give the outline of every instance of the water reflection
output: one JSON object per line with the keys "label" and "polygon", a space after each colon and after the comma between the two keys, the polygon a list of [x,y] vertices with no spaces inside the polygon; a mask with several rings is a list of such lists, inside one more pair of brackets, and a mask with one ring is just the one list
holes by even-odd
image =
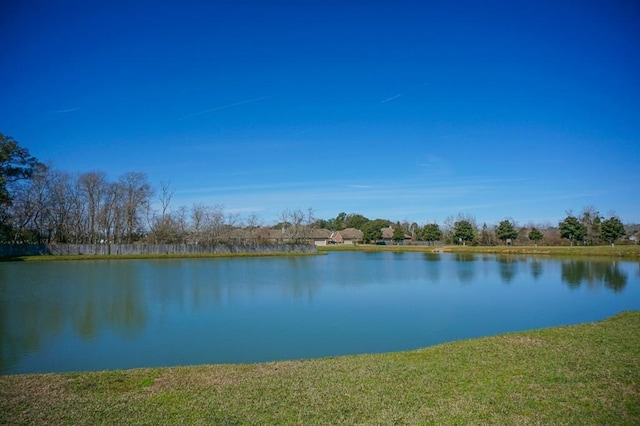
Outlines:
{"label": "water reflection", "polygon": [[441,255],[438,253],[424,253],[423,256],[425,260],[433,262],[437,262],[441,260]]}
{"label": "water reflection", "polygon": [[472,282],[475,276],[477,256],[478,255],[466,253],[458,253],[454,256],[457,263],[456,267],[457,275],[459,282],[463,283],[467,283]]}
{"label": "water reflection", "polygon": [[584,284],[591,288],[596,288],[603,285],[615,292],[621,292],[625,287],[627,283],[628,277],[626,273],[620,269],[617,262],[594,261],[576,260],[562,261],[561,268],[561,276],[563,281],[571,288],[577,288]]}
{"label": "water reflection", "polygon": [[[0,373],[17,361],[20,354],[37,352],[44,347],[51,338],[64,334],[67,326],[82,340],[89,341],[108,331],[124,338],[132,338],[142,333],[147,323],[146,303],[139,287],[130,285],[135,280],[136,270],[128,267],[124,263],[117,268],[100,268],[100,275],[94,274],[92,262],[84,262],[64,271],[58,270],[55,265],[37,265],[17,264],[7,268],[0,268],[0,346],[2,353],[0,360]],[[44,270],[44,274],[38,274],[36,270]]]}
{"label": "water reflection", "polygon": [[[134,353],[159,341],[162,350],[173,351],[173,358],[184,362],[183,351],[193,350],[208,355],[206,362],[230,362],[257,351],[273,342],[271,351],[319,347],[322,355],[343,353],[341,349],[327,349],[331,345],[355,346],[350,352],[369,351],[356,345],[357,340],[368,338],[363,347],[385,344],[385,350],[393,350],[401,337],[421,345],[441,327],[452,327],[460,333],[483,324],[511,324],[517,320],[528,323],[540,317],[539,312],[553,301],[563,300],[556,305],[580,312],[594,311],[579,305],[587,299],[574,295],[590,288],[605,288],[607,292],[593,292],[593,306],[607,306],[607,296],[624,294],[624,300],[635,300],[625,292],[637,293],[640,281],[636,275],[636,265],[622,262],[547,259],[494,255],[419,253],[355,253],[308,257],[241,259],[52,262],[0,264],[0,373],[33,371],[39,359],[55,360],[77,350],[86,350],[88,359],[111,356],[111,345],[119,346],[132,360],[150,355]],[[453,327],[452,311],[463,319],[464,324]],[[513,310],[500,320],[496,313],[506,309]],[[613,309],[620,309],[622,297],[612,301]],[[538,300],[538,311],[527,312]],[[441,341],[462,336],[458,333],[453,337],[437,337]],[[215,358],[222,350],[229,358]],[[566,318],[564,309],[559,317]]]}
{"label": "water reflection", "polygon": [[425,253],[422,258],[427,261],[424,264],[425,268],[424,273],[429,282],[436,283],[440,281],[440,267],[441,257],[439,253]]}
{"label": "water reflection", "polygon": [[517,270],[518,257],[501,255],[496,258],[498,265],[500,277],[501,277],[503,282],[507,284],[511,282],[516,274]]}
{"label": "water reflection", "polygon": [[535,281],[537,281],[543,273],[543,262],[535,258],[533,258],[530,263],[530,273],[532,277]]}
{"label": "water reflection", "polygon": [[458,262],[475,262],[478,258],[479,257],[475,254],[471,253],[456,253],[455,256],[455,260]]}
{"label": "water reflection", "polygon": [[[45,346],[45,341],[51,336],[56,336],[60,334],[64,326],[65,311],[56,305],[43,309],[31,304],[19,305],[9,302],[4,298],[0,298],[0,373],[4,372],[11,366],[17,363],[24,354],[38,351]],[[4,286],[0,283],[0,294],[4,294]]]}

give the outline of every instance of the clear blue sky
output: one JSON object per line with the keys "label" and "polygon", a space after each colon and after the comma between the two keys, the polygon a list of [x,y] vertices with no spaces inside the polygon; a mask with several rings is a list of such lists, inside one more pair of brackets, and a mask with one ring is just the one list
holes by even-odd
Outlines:
{"label": "clear blue sky", "polygon": [[463,212],[491,225],[508,216],[520,223],[562,220],[567,210],[593,205],[605,215],[614,210],[625,222],[640,222],[640,3],[634,0],[525,1],[57,1],[7,0],[0,2],[0,132],[12,136],[39,159],[67,172],[105,171],[112,180],[127,171],[145,172],[153,186],[169,180],[175,193],[172,205],[223,204],[229,212],[256,213],[269,224],[284,210],[312,207],[319,218],[331,218],[342,212],[423,223]]}

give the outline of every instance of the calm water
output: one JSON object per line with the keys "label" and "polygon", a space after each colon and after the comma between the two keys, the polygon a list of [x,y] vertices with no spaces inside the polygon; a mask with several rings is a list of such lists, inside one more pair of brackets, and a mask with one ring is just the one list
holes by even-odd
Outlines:
{"label": "calm water", "polygon": [[0,374],[35,372],[93,370],[191,364],[252,362],[413,349],[451,340],[550,326],[600,320],[624,310],[640,310],[640,262],[500,257],[496,256],[402,253],[354,253],[294,258],[264,258],[0,263]]}

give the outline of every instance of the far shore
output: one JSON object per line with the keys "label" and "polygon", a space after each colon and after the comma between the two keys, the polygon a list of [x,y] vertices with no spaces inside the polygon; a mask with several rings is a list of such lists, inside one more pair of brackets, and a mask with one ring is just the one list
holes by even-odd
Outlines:
{"label": "far shore", "polygon": [[433,246],[415,245],[390,245],[358,244],[354,245],[344,244],[342,245],[318,246],[319,251],[371,251],[410,252],[437,253],[482,254],[519,255],[562,256],[584,256],[613,257],[631,259],[640,259],[640,245],[594,246],[482,246],[443,245]]}
{"label": "far shore", "polygon": [[0,261],[24,261],[28,262],[49,261],[78,260],[143,260],[166,259],[206,259],[229,258],[258,257],[293,257],[308,256],[325,255],[325,252],[318,251],[314,252],[269,252],[259,253],[255,252],[251,253],[236,252],[232,253],[200,253],[196,254],[192,253],[188,254],[145,254],[123,255],[45,255],[23,256],[0,258]]}
{"label": "far shore", "polygon": [[594,246],[486,246],[438,245],[434,246],[422,245],[405,245],[347,244],[318,246],[317,251],[305,253],[295,252],[281,252],[249,253],[237,252],[229,253],[153,254],[119,255],[43,255],[8,257],[0,258],[0,261],[51,261],[74,260],[123,260],[146,259],[203,259],[253,257],[290,257],[324,255],[330,252],[347,251],[380,252],[405,252],[471,254],[524,255],[532,256],[569,257],[598,257],[621,258],[629,260],[640,260],[640,245],[618,245],[613,247],[608,245]]}

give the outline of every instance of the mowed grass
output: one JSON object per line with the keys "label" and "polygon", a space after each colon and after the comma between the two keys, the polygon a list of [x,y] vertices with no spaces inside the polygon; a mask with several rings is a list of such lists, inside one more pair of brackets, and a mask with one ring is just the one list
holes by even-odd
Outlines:
{"label": "mowed grass", "polygon": [[462,246],[458,245],[438,246],[415,246],[409,245],[341,244],[337,245],[318,246],[316,251],[307,253],[289,252],[244,253],[240,252],[232,253],[150,254],[124,255],[44,255],[32,256],[0,257],[0,261],[18,261],[33,262],[73,260],[166,259],[179,259],[256,257],[310,256],[327,254],[332,251],[403,252],[482,254],[519,255],[562,256],[580,257],[585,256],[602,256],[622,258],[633,260],[640,259],[640,245],[598,246],[489,246]]}
{"label": "mowed grass", "polygon": [[22,256],[8,257],[0,258],[0,261],[13,261],[32,262],[78,260],[144,260],[167,259],[205,259],[228,258],[267,257],[293,257],[323,255],[327,253],[315,251],[313,252],[245,252],[221,253],[199,253],[177,254],[164,254],[160,253],[150,254],[142,254],[120,255],[115,254],[109,255],[44,255]]}
{"label": "mowed grass", "polygon": [[361,244],[355,245],[343,244],[317,247],[320,252],[337,251],[382,251],[403,252],[448,253],[485,254],[526,255],[557,256],[570,256],[574,257],[587,256],[599,256],[618,257],[630,259],[640,259],[640,245],[620,245],[613,247],[609,245],[603,246],[509,246],[464,246],[458,245],[436,246],[417,246]]}
{"label": "mowed grass", "polygon": [[577,424],[640,425],[640,312],[626,312],[601,322],[516,333],[444,344],[415,351],[260,364],[218,365],[85,373],[0,376],[0,423],[7,424],[419,424]]}

